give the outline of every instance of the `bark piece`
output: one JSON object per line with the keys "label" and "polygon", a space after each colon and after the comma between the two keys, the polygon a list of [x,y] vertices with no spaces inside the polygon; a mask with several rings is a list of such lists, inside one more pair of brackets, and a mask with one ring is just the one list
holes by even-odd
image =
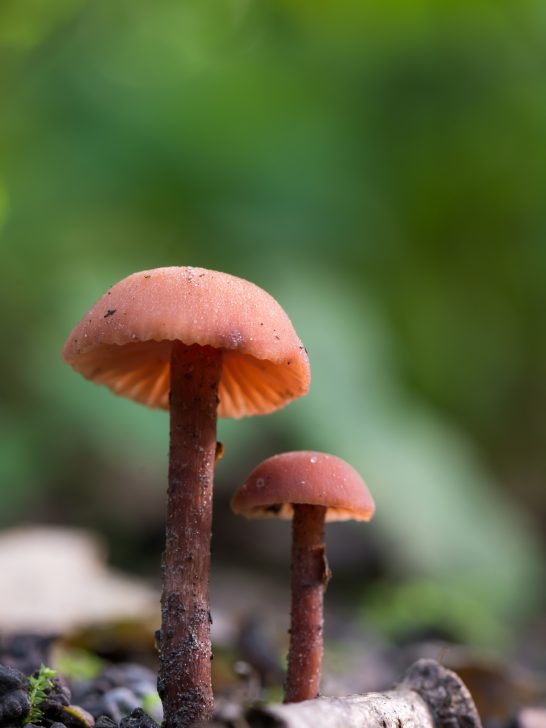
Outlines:
{"label": "bark piece", "polygon": [[437,728],[482,728],[482,724],[470,692],[459,676],[454,672],[444,667],[436,661],[431,659],[421,659],[409,668],[400,687],[412,689],[424,698],[432,712]]}
{"label": "bark piece", "polygon": [[251,728],[436,728],[430,711],[426,703],[416,692],[409,690],[397,690],[385,693],[373,693],[332,698],[323,697],[294,704],[278,705],[252,709],[246,716]]}
{"label": "bark piece", "polygon": [[468,689],[457,675],[433,660],[420,660],[408,669],[403,681],[396,689],[383,693],[372,693],[334,698],[323,697],[294,704],[275,705],[251,709],[246,716],[251,728],[482,728],[480,719]]}

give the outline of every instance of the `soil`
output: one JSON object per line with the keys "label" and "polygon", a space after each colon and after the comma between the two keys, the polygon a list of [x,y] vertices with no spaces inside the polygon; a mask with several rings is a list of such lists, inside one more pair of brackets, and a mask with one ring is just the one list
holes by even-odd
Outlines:
{"label": "soil", "polygon": [[[158,728],[162,721],[162,708],[157,692],[157,673],[155,669],[131,662],[103,662],[102,668],[90,679],[70,678],[57,672],[50,682],[31,720],[31,678],[38,676],[40,665],[52,665],[52,648],[56,643],[53,637],[46,635],[17,635],[9,638],[0,638],[0,728]],[[515,676],[503,666],[478,660],[472,653],[462,650],[452,656],[456,671],[465,681],[470,693],[459,692],[461,699],[458,704],[453,698],[457,691],[446,687],[454,675],[435,661],[426,661],[448,677],[436,682],[440,687],[438,716],[445,712],[445,707],[462,705],[468,722],[454,722],[448,710],[446,720],[436,717],[437,724],[454,728],[479,724],[479,718],[473,723],[468,721],[467,697],[478,705],[483,728],[546,728],[546,687],[540,673],[518,672]],[[279,687],[284,675],[258,625],[254,622],[241,629],[239,645],[227,654],[216,651],[215,665],[219,661],[232,676],[216,686],[214,721],[209,726],[237,727],[250,725],[243,717],[247,707],[268,696],[274,702],[282,699]],[[419,672],[417,678],[404,668],[407,681],[400,686],[419,691],[430,681],[428,672]],[[285,725],[272,722],[277,708],[273,705],[262,710],[262,719],[269,725]]]}
{"label": "soil", "polygon": [[[41,699],[32,706],[31,693],[31,678],[38,678],[40,666],[48,662],[48,652],[53,640],[44,636],[20,635],[2,643],[0,671],[0,728],[17,728],[21,726],[47,728],[132,728],[156,728],[162,719],[162,710],[156,693],[157,675],[147,667],[131,663],[109,664],[91,680],[71,680],[57,672],[54,677],[48,678]],[[38,707],[38,713],[30,714],[33,707]],[[147,704],[149,713],[145,712],[141,707]]]}

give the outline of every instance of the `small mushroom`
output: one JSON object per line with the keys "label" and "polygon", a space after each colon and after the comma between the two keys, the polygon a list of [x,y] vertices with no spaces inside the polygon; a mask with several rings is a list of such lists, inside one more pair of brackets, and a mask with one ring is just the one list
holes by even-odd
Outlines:
{"label": "small mushroom", "polygon": [[71,333],[63,350],[63,358],[79,373],[119,394],[147,405],[170,410],[169,476],[160,649],[159,691],[164,702],[165,728],[178,728],[209,719],[213,709],[208,587],[211,529],[213,472],[217,451],[216,418],[270,413],[307,392],[310,379],[308,358],[285,312],[271,296],[252,283],[224,273],[191,267],[169,267],[135,273],[117,283],[96,303]]}
{"label": "small mushroom", "polygon": [[250,518],[275,517],[293,520],[293,531],[291,577],[292,598],[290,638],[287,676],[285,690],[285,702],[297,702],[314,698],[318,695],[323,651],[323,596],[331,574],[326,559],[324,539],[324,521],[370,520],[375,508],[373,499],[361,477],[349,464],[337,457],[319,452],[303,451],[285,453],[269,458],[256,467],[233,497],[231,504],[233,512]]}

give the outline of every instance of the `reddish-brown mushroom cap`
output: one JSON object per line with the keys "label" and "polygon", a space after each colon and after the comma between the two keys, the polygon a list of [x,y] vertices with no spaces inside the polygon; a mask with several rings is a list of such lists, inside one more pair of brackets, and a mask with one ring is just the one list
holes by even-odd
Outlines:
{"label": "reddish-brown mushroom cap", "polygon": [[293,504],[307,504],[327,507],[326,521],[358,520],[367,522],[373,516],[375,505],[372,497],[360,475],[346,462],[335,456],[313,451],[299,451],[280,454],[267,459],[255,468],[232,498],[231,507],[235,513],[248,517],[275,517],[290,519],[293,515]]}
{"label": "reddish-brown mushroom cap", "polygon": [[118,394],[150,406],[169,409],[170,361],[172,342],[177,340],[189,345],[209,346],[223,350],[223,367],[219,390],[219,417],[235,417],[272,412],[308,391],[310,380],[309,361],[305,350],[284,310],[268,293],[250,282],[224,273],[193,267],[166,267],[132,274],[116,284],[98,300],[69,336],[63,350],[63,359],[85,377],[108,387]]}

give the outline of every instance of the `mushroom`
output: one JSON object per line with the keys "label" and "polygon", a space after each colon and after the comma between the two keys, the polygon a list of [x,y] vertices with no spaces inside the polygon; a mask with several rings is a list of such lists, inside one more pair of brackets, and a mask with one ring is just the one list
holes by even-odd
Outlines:
{"label": "mushroom", "polygon": [[285,702],[297,702],[314,698],[318,695],[323,651],[323,595],[331,575],[326,558],[324,539],[324,521],[370,520],[375,510],[373,499],[360,475],[346,462],[335,456],[313,451],[283,453],[267,459],[255,468],[235,494],[231,503],[233,512],[250,518],[273,517],[293,520],[292,562],[291,571],[292,605],[288,667],[285,691]]}
{"label": "mushroom", "polygon": [[191,267],[167,267],[135,273],[117,283],[99,299],[71,333],[63,349],[63,359],[86,378],[109,387],[115,393],[146,405],[170,410],[169,473],[165,551],[163,561],[162,618],[158,688],[164,704],[165,728],[177,728],[208,719],[212,713],[210,618],[208,592],[212,507],[212,488],[216,449],[216,418],[270,413],[307,392],[310,380],[308,356],[283,309],[268,293],[248,281],[224,273]]}

